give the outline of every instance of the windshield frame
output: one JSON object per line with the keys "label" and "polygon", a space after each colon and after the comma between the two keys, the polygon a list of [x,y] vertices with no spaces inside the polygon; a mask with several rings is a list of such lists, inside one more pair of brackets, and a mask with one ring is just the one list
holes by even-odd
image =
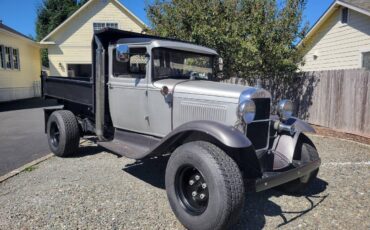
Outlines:
{"label": "windshield frame", "polygon": [[[154,52],[159,49],[164,50],[174,51],[178,53],[182,53],[199,55],[203,56],[208,57],[211,59],[212,73],[210,79],[194,79],[196,80],[215,81],[216,71],[215,65],[215,61],[217,57],[216,55],[208,54],[203,53],[199,52],[190,51],[178,49],[163,47],[153,47],[150,52],[151,52],[151,78],[152,82],[158,81],[159,80],[170,79],[174,79],[169,76],[170,77],[160,78],[156,78],[154,72],[155,74],[154,67],[155,69],[154,60]],[[176,78],[176,79],[189,80],[190,80],[190,78],[188,79]]]}

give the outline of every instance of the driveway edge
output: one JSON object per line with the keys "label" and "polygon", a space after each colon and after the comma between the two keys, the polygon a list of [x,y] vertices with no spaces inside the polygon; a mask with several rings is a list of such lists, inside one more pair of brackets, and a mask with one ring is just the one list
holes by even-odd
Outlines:
{"label": "driveway edge", "polygon": [[20,167],[0,177],[0,183],[1,183],[10,178],[17,175],[23,171],[27,168],[38,164],[49,159],[50,158],[54,156],[54,154],[50,153],[49,154],[45,156],[35,160]]}
{"label": "driveway edge", "polygon": [[366,144],[361,142],[356,141],[343,138],[338,137],[328,136],[323,135],[314,133],[305,133],[312,136],[327,138],[338,139],[336,140],[346,141],[352,143],[358,144],[366,147],[370,147],[370,144]]}

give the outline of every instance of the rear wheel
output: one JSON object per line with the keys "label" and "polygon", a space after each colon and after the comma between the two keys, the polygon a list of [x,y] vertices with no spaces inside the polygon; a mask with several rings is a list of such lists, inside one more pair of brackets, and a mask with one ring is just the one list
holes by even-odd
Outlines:
{"label": "rear wheel", "polygon": [[207,142],[200,141],[187,143],[177,148],[170,158],[166,170],[166,189],[169,202],[173,211],[182,224],[189,229],[224,229],[232,225],[237,221],[242,209],[244,201],[244,186],[241,173],[236,163],[226,153],[216,146]]}
{"label": "rear wheel", "polygon": [[70,156],[78,150],[79,143],[80,137],[78,124],[77,120],[75,116],[71,111],[65,110],[59,110],[53,112],[50,116],[48,120],[47,127],[48,143],[51,150],[55,155],[62,157]]}
{"label": "rear wheel", "polygon": [[[276,188],[279,190],[286,193],[295,194],[303,192],[316,178],[319,171],[319,169],[317,169],[304,176],[279,186]],[[313,161],[319,158],[318,152],[317,151],[314,145],[308,138],[304,136],[305,137],[300,139],[297,145],[297,151],[296,153],[302,163],[307,163],[311,161]]]}

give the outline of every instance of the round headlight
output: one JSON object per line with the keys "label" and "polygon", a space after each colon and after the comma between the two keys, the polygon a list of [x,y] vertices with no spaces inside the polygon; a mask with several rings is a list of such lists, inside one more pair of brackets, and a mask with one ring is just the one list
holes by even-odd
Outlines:
{"label": "round headlight", "polygon": [[278,114],[282,120],[286,120],[293,116],[293,105],[292,101],[288,100],[282,100],[278,103],[277,110]]}
{"label": "round headlight", "polygon": [[255,116],[256,108],[255,103],[251,100],[247,99],[239,104],[237,113],[238,117],[243,119],[244,122],[248,124],[252,122],[254,120]]}

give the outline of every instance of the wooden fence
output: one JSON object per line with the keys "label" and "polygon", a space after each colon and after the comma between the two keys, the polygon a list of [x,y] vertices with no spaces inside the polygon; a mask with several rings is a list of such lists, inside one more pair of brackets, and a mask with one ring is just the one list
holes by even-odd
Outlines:
{"label": "wooden fence", "polygon": [[[310,123],[331,128],[342,131],[366,136],[370,136],[370,72],[362,69],[353,69],[349,70],[338,70],[324,71],[308,72],[297,74],[295,83],[287,88],[284,96],[291,99],[295,102],[297,115]],[[234,78],[226,81],[230,83],[245,84],[244,80]],[[266,88],[272,88],[267,86]]]}

